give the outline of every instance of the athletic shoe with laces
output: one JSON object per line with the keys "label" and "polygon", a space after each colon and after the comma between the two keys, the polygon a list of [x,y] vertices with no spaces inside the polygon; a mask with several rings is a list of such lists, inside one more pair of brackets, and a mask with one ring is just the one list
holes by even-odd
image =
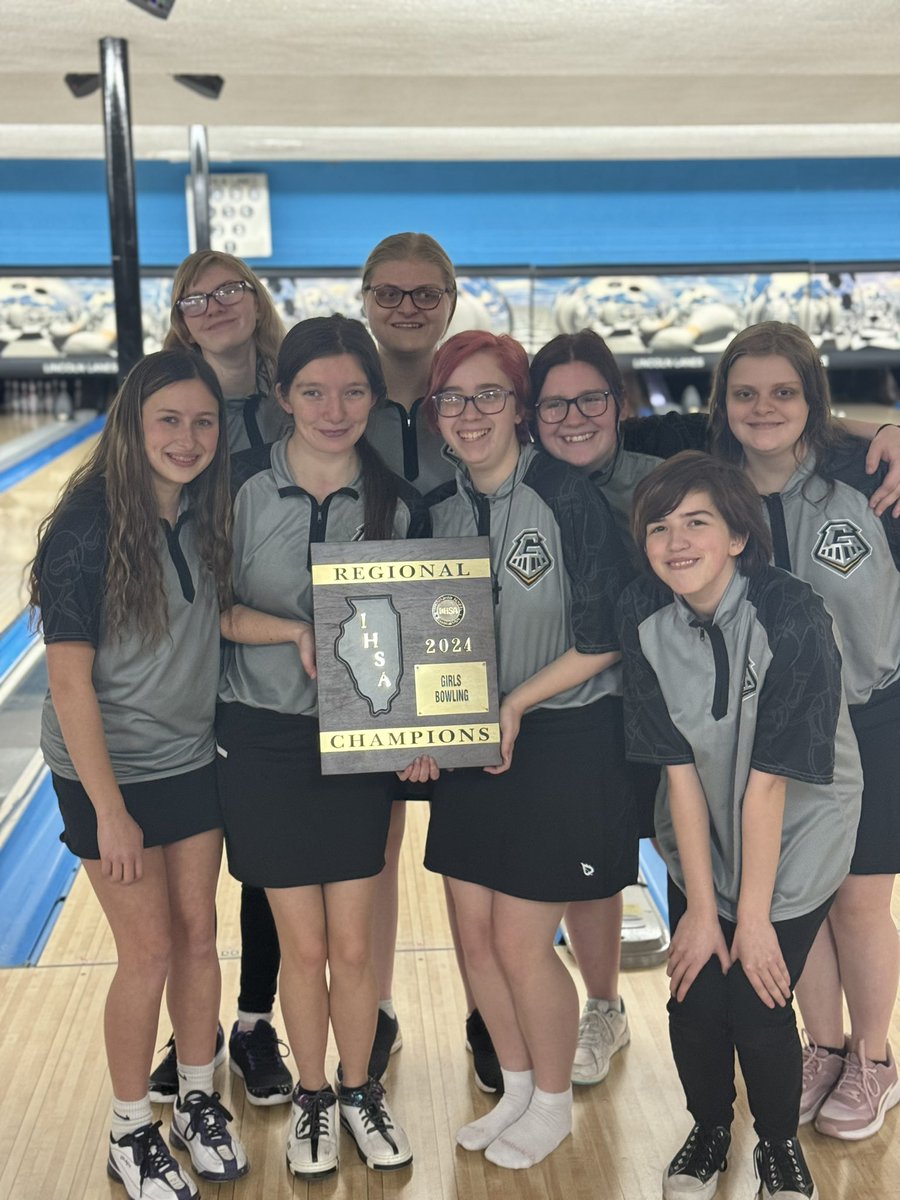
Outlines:
{"label": "athletic shoe with laces", "polygon": [[[166,1050],[166,1054],[149,1077],[149,1096],[152,1102],[164,1104],[173,1103],[178,1094],[177,1056],[174,1033],[162,1049]],[[214,1061],[214,1066],[218,1068],[224,1061],[226,1053],[224,1030],[220,1022],[217,1027]]]}
{"label": "athletic shoe with laces", "polygon": [[754,1152],[754,1168],[761,1185],[756,1195],[763,1200],[769,1200],[774,1197],[778,1200],[816,1200],[818,1194],[803,1155],[799,1140],[794,1138],[781,1141],[760,1140]]}
{"label": "athletic shoe with laces", "polygon": [[717,1190],[719,1173],[727,1168],[727,1155],[731,1141],[730,1129],[723,1126],[705,1128],[695,1124],[682,1147],[669,1165],[663,1178],[663,1200],[710,1200]]}
{"label": "athletic shoe with laces", "polygon": [[618,1007],[604,1000],[588,999],[585,1004],[579,1024],[578,1039],[571,1077],[572,1083],[578,1085],[590,1085],[599,1083],[608,1076],[612,1055],[630,1042],[630,1032],[623,1002],[619,1001]]}
{"label": "athletic shoe with laces", "polygon": [[799,1119],[799,1124],[804,1125],[814,1120],[826,1099],[835,1086],[841,1073],[845,1056],[818,1046],[804,1029],[802,1033],[803,1047],[803,1059],[802,1092]]}
{"label": "athletic shoe with laces", "polygon": [[484,1092],[502,1095],[504,1089],[502,1072],[490,1034],[477,1007],[467,1016],[465,1024],[466,1032],[466,1046],[473,1056],[473,1065],[476,1084]]}
{"label": "athletic shoe with laces", "polygon": [[293,1088],[293,1079],[283,1060],[289,1053],[287,1046],[278,1037],[275,1029],[267,1020],[259,1019],[251,1031],[241,1031],[236,1021],[229,1037],[230,1070],[243,1079],[248,1101],[253,1105],[266,1106],[290,1102]]}
{"label": "athletic shoe with laces", "polygon": [[117,1140],[110,1136],[107,1172],[111,1178],[122,1183],[130,1200],[197,1200],[199,1193],[191,1178],[183,1172],[179,1164],[172,1156],[160,1132],[161,1122],[157,1121]]}
{"label": "athletic shoe with laces", "polygon": [[377,1015],[377,1024],[368,1066],[369,1077],[376,1080],[380,1080],[387,1069],[390,1057],[402,1047],[402,1037],[397,1016],[391,1017],[379,1007]]}
{"label": "athletic shoe with laces", "polygon": [[319,1177],[334,1172],[338,1166],[337,1097],[331,1087],[327,1085],[316,1093],[302,1092],[297,1087],[292,1096],[292,1112],[287,1144],[287,1161],[290,1172],[299,1177]]}
{"label": "athletic shoe with laces", "polygon": [[401,1169],[412,1161],[413,1155],[406,1133],[395,1121],[388,1106],[383,1086],[377,1081],[371,1078],[363,1087],[350,1089],[338,1082],[337,1091],[341,1123],[354,1139],[360,1157],[369,1168],[377,1170]]}
{"label": "athletic shoe with laces", "polygon": [[875,1134],[883,1125],[886,1113],[900,1101],[900,1084],[897,1067],[890,1045],[887,1046],[887,1064],[882,1064],[865,1058],[865,1044],[860,1042],[858,1055],[848,1051],[837,1083],[821,1107],[815,1122],[815,1128],[822,1134],[844,1140],[860,1140]]}
{"label": "athletic shoe with laces", "polygon": [[189,1152],[195,1171],[203,1178],[218,1182],[240,1178],[248,1172],[249,1165],[243,1145],[227,1126],[233,1115],[221,1104],[219,1093],[208,1094],[198,1090],[192,1090],[181,1100],[176,1101],[173,1111],[170,1138],[172,1145]]}

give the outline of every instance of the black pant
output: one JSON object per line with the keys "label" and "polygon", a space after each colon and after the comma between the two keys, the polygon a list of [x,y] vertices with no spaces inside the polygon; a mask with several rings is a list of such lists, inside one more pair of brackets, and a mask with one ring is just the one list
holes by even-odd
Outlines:
{"label": "black pant", "polygon": [[[706,1127],[732,1125],[734,1096],[734,1054],[737,1050],[756,1131],[760,1139],[785,1140],[797,1135],[802,1083],[802,1052],[792,1003],[769,1009],[757,995],[738,962],[724,976],[718,958],[714,955],[700,972],[681,1003],[670,997],[668,1004],[670,1036],[673,1054],[690,1112],[697,1124]],[[792,991],[802,972],[810,949],[832,903],[833,896],[814,911],[794,919],[773,923],[789,976]],[[670,926],[673,934],[687,907],[686,897],[669,878],[668,892]],[[732,944],[736,926],[720,916],[719,920],[728,948]]]}
{"label": "black pant", "polygon": [[274,918],[264,889],[242,884],[241,896],[240,921],[242,945],[240,983],[238,1006],[241,1011],[252,1013],[268,1013],[274,1006],[280,960],[280,950]]}

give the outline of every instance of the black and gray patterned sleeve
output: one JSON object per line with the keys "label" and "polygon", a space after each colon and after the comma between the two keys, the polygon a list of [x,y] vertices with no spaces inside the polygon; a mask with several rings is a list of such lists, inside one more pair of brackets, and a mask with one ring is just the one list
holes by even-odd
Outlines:
{"label": "black and gray patterned sleeve", "polygon": [[639,579],[628,588],[622,597],[616,613],[623,656],[623,691],[625,726],[626,755],[629,760],[663,766],[694,762],[692,747],[672,722],[655,672],[642,651],[640,640],[640,624],[656,609],[655,590],[653,586]]}
{"label": "black and gray patterned sleeve", "polygon": [[[552,470],[553,486],[543,493],[543,498],[550,505],[559,528],[563,558],[571,583],[571,622],[575,648],[584,654],[598,654],[617,650],[619,646],[615,620],[615,610],[619,597],[634,575],[634,569],[616,528],[615,520],[607,502],[584,474],[550,459],[554,465],[548,472],[548,480]],[[534,474],[534,487],[542,493],[540,475]]]}
{"label": "black and gray patterned sleeve", "polygon": [[105,513],[102,504],[98,507],[71,505],[61,510],[44,541],[37,565],[40,587],[41,615],[45,643],[84,641],[97,647],[99,643],[106,560],[106,524]]}
{"label": "black and gray patterned sleeve", "polygon": [[841,700],[841,658],[834,637],[831,618],[819,596],[804,582],[786,576],[767,589],[767,595],[761,599],[758,612],[767,634],[774,661],[769,665],[759,700],[755,742],[751,764],[756,770],[816,784],[832,783],[835,757],[835,735]]}

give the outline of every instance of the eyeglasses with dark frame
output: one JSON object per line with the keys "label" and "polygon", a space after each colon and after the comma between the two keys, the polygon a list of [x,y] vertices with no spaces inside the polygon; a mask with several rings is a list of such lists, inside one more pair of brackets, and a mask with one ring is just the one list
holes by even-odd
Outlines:
{"label": "eyeglasses with dark frame", "polygon": [[435,393],[431,398],[439,417],[454,417],[462,415],[467,404],[471,403],[477,411],[483,415],[495,415],[503,410],[509,397],[515,393],[507,389],[495,388],[484,388],[472,395],[465,395],[457,392],[447,391]]}
{"label": "eyeglasses with dark frame", "polygon": [[371,292],[378,306],[387,309],[395,309],[401,305],[405,297],[409,297],[418,310],[429,311],[438,307],[444,295],[454,294],[455,289],[432,286],[422,286],[407,290],[388,284],[371,285],[363,287],[363,292]]}
{"label": "eyeglasses with dark frame", "polygon": [[215,299],[220,305],[227,307],[238,304],[245,292],[255,292],[255,288],[249,283],[243,280],[227,281],[210,292],[189,294],[174,302],[184,317],[195,317],[203,315],[207,312],[210,299]]}
{"label": "eyeglasses with dark frame", "polygon": [[590,418],[601,417],[606,413],[610,397],[614,394],[609,390],[591,390],[573,398],[552,397],[539,401],[535,406],[538,417],[544,422],[550,424],[562,423],[566,418],[573,404],[583,416]]}

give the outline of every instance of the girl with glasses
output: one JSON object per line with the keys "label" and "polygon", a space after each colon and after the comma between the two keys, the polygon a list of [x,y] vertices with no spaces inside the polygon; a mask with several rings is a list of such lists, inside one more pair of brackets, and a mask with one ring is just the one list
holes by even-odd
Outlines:
{"label": "girl with glasses", "polygon": [[530,447],[526,421],[529,387],[527,355],[517,341],[485,332],[468,332],[452,336],[435,356],[430,383],[432,420],[459,463],[455,478],[428,497],[436,536],[489,535],[493,570],[501,710],[501,765],[443,773],[435,786],[425,865],[449,878],[469,979],[499,1057],[504,1087],[502,1099],[488,1115],[458,1130],[457,1142],[508,1168],[529,1168],[552,1152],[572,1129],[571,1075],[578,1025],[577,993],[554,948],[555,934],[567,903],[614,896],[637,876],[637,839],[625,766],[614,605],[631,574],[610,510],[584,476]]}
{"label": "girl with glasses", "polygon": [[[443,247],[426,233],[403,232],[386,237],[372,250],[362,270],[363,311],[378,348],[388,393],[370,413],[366,438],[391,468],[424,494],[453,475],[453,465],[442,455],[442,441],[430,424],[427,388],[434,352],[446,333],[456,307],[457,289],[453,265]],[[385,871],[381,877],[375,931],[380,993],[378,1023],[370,1070],[378,1078],[387,1068],[389,1058],[403,1043],[391,996],[398,917],[399,860],[405,826],[405,798],[426,799],[431,792],[421,784],[400,784],[393,810]],[[476,1085],[488,1092],[502,1091],[502,1078],[491,1040],[475,1002],[458,948],[452,898],[447,894],[448,913],[466,999],[466,1044],[472,1052]]]}
{"label": "girl with glasses", "polygon": [[[232,453],[278,440],[290,428],[290,417],[275,399],[275,364],[285,328],[267,289],[243,260],[222,252],[203,249],[188,256],[178,268],[173,285],[170,329],[164,343],[167,348],[187,349],[207,363],[215,373],[225,397],[225,434]],[[244,885],[241,895],[241,975],[236,1017],[229,1039],[230,1066],[243,1082],[250,1104],[265,1106],[289,1102],[294,1081],[282,1058],[282,1045],[272,1022],[280,958],[276,929],[264,891]],[[171,1038],[165,1055],[151,1075],[151,1096],[157,1103],[171,1102],[176,1093],[176,1043]],[[220,1030],[216,1061],[224,1059],[224,1034]]]}
{"label": "girl with glasses", "polygon": [[248,1171],[247,1158],[212,1085],[221,979],[215,941],[215,894],[222,848],[221,817],[216,788],[213,722],[219,663],[219,611],[230,603],[230,506],[223,398],[215,375],[201,358],[181,352],[166,351],[148,356],[131,371],[112,405],[96,450],[70,481],[58,505],[41,525],[37,555],[31,567],[31,603],[41,613],[49,680],[40,740],[58,798],[67,846],[79,856],[115,938],[118,962],[105,1008],[106,1047],[113,1092],[108,1170],[132,1198],[188,1200],[199,1195],[191,1178],[172,1157],[152,1116],[147,1084],[164,985],[179,1052],[170,1141],[189,1152],[197,1173],[216,1182],[234,1181]]}
{"label": "girl with glasses", "polygon": [[[534,400],[532,427],[541,445],[550,455],[582,470],[608,503],[623,539],[630,544],[629,518],[632,494],[637,483],[659,465],[659,458],[623,449],[619,428],[626,393],[619,366],[604,340],[591,329],[574,334],[560,334],[539,351],[531,364],[531,383]],[[607,898],[571,903],[565,912],[566,933],[587,990],[572,1073],[573,1084],[589,1085],[601,1082],[608,1074],[612,1056],[630,1041],[630,1029],[618,985],[623,905],[621,892]],[[627,765],[637,806],[639,837],[653,837],[653,810],[659,779],[659,769],[641,764]]]}
{"label": "girl with glasses", "polygon": [[[279,351],[275,375],[277,401],[292,418],[292,432],[272,445],[238,454],[234,464],[234,608],[223,615],[223,633],[231,643],[222,679],[217,727],[219,779],[230,872],[244,884],[266,888],[282,951],[281,1002],[288,1038],[298,1070],[287,1145],[289,1169],[300,1178],[318,1178],[338,1168],[338,1112],[369,1168],[395,1170],[413,1159],[407,1137],[390,1112],[382,1086],[368,1072],[378,1009],[371,929],[391,812],[392,781],[379,774],[321,775],[312,620],[310,542],[429,536],[430,523],[416,491],[386,468],[364,437],[369,411],[386,393],[376,348],[360,322],[336,316],[301,321],[288,332]],[[333,1090],[324,1073],[329,1023],[333,1029],[342,1063]],[[405,776],[430,778],[430,759],[423,774],[415,763]]]}

